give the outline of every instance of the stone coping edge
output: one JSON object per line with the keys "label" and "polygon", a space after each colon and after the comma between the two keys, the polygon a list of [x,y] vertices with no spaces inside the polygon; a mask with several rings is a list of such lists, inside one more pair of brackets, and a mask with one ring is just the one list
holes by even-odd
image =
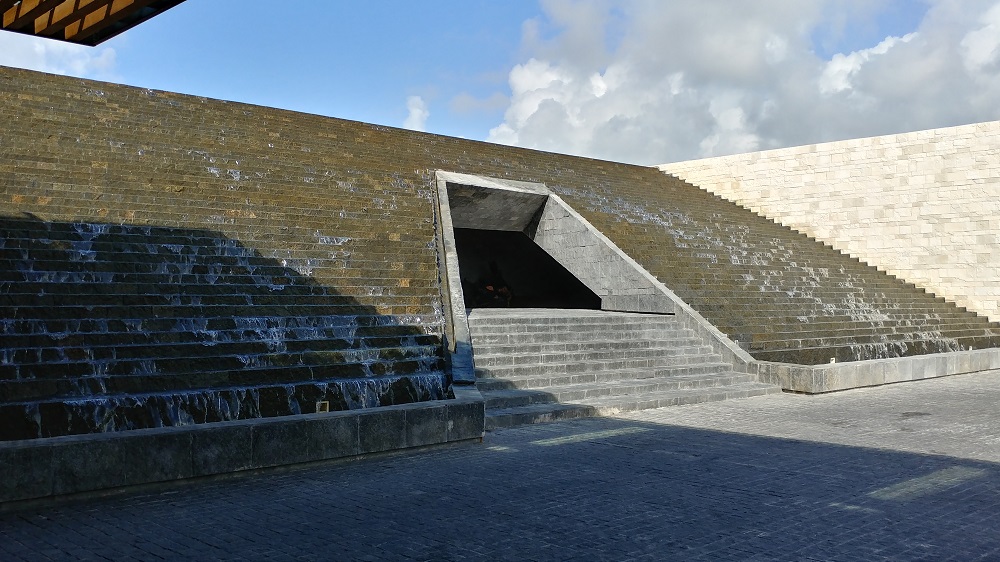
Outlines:
{"label": "stone coping edge", "polygon": [[751,368],[761,382],[780,385],[786,391],[814,394],[961,374],[1000,369],[1000,347],[991,349],[973,350],[893,358],[817,365],[803,365],[758,361],[751,364]]}
{"label": "stone coping edge", "polygon": [[24,501],[262,469],[484,438],[485,432],[485,403],[477,390],[455,387],[456,398],[376,408],[150,429],[5,442],[0,443],[0,504]]}

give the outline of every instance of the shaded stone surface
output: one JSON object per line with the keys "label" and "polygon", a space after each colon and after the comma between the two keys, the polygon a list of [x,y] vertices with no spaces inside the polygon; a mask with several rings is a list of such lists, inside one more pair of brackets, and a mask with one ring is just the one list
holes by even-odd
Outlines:
{"label": "shaded stone surface", "polygon": [[393,455],[207,483],[167,491],[0,513],[0,558],[16,562],[51,558],[238,560],[254,559],[355,560],[801,560],[990,560],[1000,555],[1000,488],[1000,422],[994,412],[1000,377],[997,372],[816,396],[786,394],[641,412],[623,418],[581,420],[491,432],[482,445],[442,448],[408,456]]}
{"label": "shaded stone surface", "polygon": [[484,433],[483,400],[473,389],[462,389],[454,399],[346,411],[265,418],[109,433],[67,436],[47,439],[0,442],[0,461],[7,476],[0,486],[0,510],[17,502],[78,493],[104,493],[108,490],[172,482],[184,479],[349,457],[362,454],[481,439]]}

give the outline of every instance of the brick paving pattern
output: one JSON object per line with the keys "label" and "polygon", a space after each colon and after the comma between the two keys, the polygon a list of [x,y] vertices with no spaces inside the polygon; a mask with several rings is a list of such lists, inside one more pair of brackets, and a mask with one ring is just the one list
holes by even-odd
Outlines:
{"label": "brick paving pattern", "polygon": [[618,418],[584,419],[491,432],[484,442],[193,484],[157,491],[0,513],[0,559],[5,560],[866,560],[987,560],[1000,558],[1000,418],[995,415],[995,398],[1000,390],[999,371],[817,396],[777,395],[640,412]]}

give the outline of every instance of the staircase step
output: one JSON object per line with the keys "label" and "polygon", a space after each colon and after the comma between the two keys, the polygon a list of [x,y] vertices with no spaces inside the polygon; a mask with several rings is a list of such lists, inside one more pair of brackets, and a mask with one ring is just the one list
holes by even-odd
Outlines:
{"label": "staircase step", "polygon": [[694,337],[676,340],[644,340],[640,339],[624,340],[602,340],[566,342],[539,342],[516,344],[483,344],[477,345],[475,351],[477,359],[486,357],[510,355],[560,353],[572,353],[580,351],[597,351],[638,350],[642,349],[655,350],[666,350],[683,348],[700,350],[708,348],[701,340]]}
{"label": "staircase step", "polygon": [[541,353],[537,352],[507,354],[501,353],[494,353],[490,348],[486,354],[476,354],[476,364],[482,368],[491,367],[515,367],[520,365],[543,364],[547,365],[594,361],[635,360],[645,359],[652,360],[658,360],[670,357],[679,357],[708,354],[712,352],[710,346],[703,346],[667,347],[642,347],[635,349],[581,349],[572,351],[550,352]]}
{"label": "staircase step", "polygon": [[571,384],[525,389],[513,389],[487,390],[477,385],[486,400],[487,408],[508,408],[536,403],[555,402],[561,403],[582,401],[610,396],[650,393],[671,390],[717,387],[750,382],[756,382],[756,376],[747,373],[722,372],[708,374],[637,379],[624,379],[600,382]]}
{"label": "staircase step", "polygon": [[721,362],[719,356],[710,356],[706,358],[698,356],[681,356],[657,361],[647,360],[619,360],[582,362],[563,364],[538,364],[507,367],[475,368],[477,377],[488,379],[497,378],[505,380],[538,379],[552,379],[569,377],[601,379],[601,377],[616,377],[620,373],[643,372],[651,376],[670,376],[710,372],[714,369],[729,368],[728,364]]}
{"label": "staircase step", "polygon": [[733,366],[720,362],[713,363],[700,362],[689,365],[682,364],[659,368],[627,369],[611,369],[595,371],[570,373],[555,373],[541,368],[531,374],[510,375],[505,377],[489,376],[477,369],[477,385],[486,390],[519,388],[524,389],[586,383],[602,383],[611,384],[616,381],[632,379],[633,380],[671,377],[702,376],[728,371]]}
{"label": "staircase step", "polygon": [[756,382],[749,382],[704,389],[681,389],[632,395],[610,396],[577,402],[563,403],[538,403],[506,408],[486,409],[486,430],[491,430],[522,425],[583,417],[611,416],[626,412],[640,410],[758,396],[780,392],[777,386]]}
{"label": "staircase step", "polygon": [[[523,333],[519,334],[502,333],[498,332],[485,335],[472,335],[474,346],[486,346],[501,345],[518,346],[544,343],[548,344],[559,343],[579,343],[597,341],[607,341],[609,332],[614,328],[598,332],[570,332],[538,334]],[[645,340],[653,339],[678,345],[701,343],[692,333],[679,334],[665,334],[661,331],[637,331],[626,330],[614,332],[618,341]]]}

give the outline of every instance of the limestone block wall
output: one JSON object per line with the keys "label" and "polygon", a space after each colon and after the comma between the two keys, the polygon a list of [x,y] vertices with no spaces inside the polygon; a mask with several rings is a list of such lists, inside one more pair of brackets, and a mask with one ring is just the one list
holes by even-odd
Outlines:
{"label": "limestone block wall", "polygon": [[1000,321],[1000,121],[713,158],[662,165],[660,169],[826,243],[992,319]]}

